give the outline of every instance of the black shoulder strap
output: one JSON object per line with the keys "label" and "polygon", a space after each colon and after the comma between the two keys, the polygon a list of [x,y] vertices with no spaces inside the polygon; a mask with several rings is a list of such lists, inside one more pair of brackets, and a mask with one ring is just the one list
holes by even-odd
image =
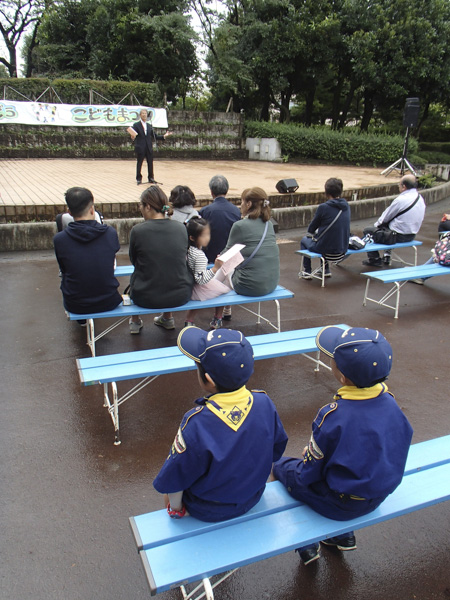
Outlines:
{"label": "black shoulder strap", "polygon": [[333,220],[320,235],[316,238],[314,238],[314,241],[317,242],[324,236],[327,232],[336,222],[339,218],[343,211],[341,210],[339,210],[339,211]]}
{"label": "black shoulder strap", "polygon": [[398,213],[387,222],[382,224],[388,226],[393,220],[404,214],[410,210],[415,206],[418,201],[420,197],[420,196],[419,192],[413,203]]}

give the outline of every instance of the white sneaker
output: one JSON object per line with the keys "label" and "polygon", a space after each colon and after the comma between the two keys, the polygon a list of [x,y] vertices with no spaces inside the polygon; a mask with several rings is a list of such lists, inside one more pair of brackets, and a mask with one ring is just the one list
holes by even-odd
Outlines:
{"label": "white sneaker", "polygon": [[137,322],[132,321],[130,317],[129,323],[130,329],[130,334],[139,334],[141,329],[143,328],[143,322],[139,317],[139,321]]}
{"label": "white sneaker", "polygon": [[312,277],[310,273],[303,271],[299,273],[299,278],[307,280],[312,280]]}
{"label": "white sneaker", "polygon": [[174,319],[173,317],[166,319],[161,315],[159,317],[155,317],[154,320],[154,324],[158,326],[162,327],[168,330],[172,330],[175,329],[175,324]]}

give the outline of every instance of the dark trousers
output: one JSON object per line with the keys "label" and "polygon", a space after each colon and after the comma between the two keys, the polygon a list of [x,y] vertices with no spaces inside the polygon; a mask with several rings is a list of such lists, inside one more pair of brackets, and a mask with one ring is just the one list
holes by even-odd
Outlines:
{"label": "dark trousers", "polygon": [[[306,236],[301,239],[301,249],[305,249],[314,252],[316,252],[315,248],[316,242],[310,237]],[[311,260],[308,256],[303,256],[303,268],[304,272],[311,273]],[[328,273],[329,270],[328,263],[325,261],[325,268]]]}
{"label": "dark trousers", "polygon": [[148,180],[154,179],[153,168],[153,153],[147,149],[145,153],[141,153],[137,154],[136,177],[136,181],[142,181],[142,176],[141,169],[145,158],[147,162],[148,172]]}
{"label": "dark trousers", "polygon": [[[348,497],[343,498],[336,492],[331,491],[323,480],[311,485],[305,485],[302,479],[303,460],[290,457],[283,457],[273,465],[273,474],[287,489],[291,496],[303,502],[320,514],[328,518],[340,521],[350,520],[369,513],[376,509],[382,502],[383,498],[371,500],[353,500]],[[300,551],[316,547],[316,542],[297,549]],[[345,538],[354,534],[350,529],[344,534],[336,537]]]}
{"label": "dark trousers", "polygon": [[[396,239],[396,243],[408,242],[415,239],[415,234],[405,234],[397,233]],[[372,234],[380,228],[373,226],[364,228],[363,235]],[[377,251],[367,252],[369,258],[380,258],[379,252]],[[390,255],[392,250],[386,249],[384,252],[385,255]]]}

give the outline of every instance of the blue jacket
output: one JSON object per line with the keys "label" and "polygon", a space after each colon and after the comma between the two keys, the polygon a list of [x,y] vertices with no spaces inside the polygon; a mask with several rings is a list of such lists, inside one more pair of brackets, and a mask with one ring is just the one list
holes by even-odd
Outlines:
{"label": "blue jacket", "polygon": [[189,514],[201,520],[213,522],[233,518],[245,513],[259,501],[272,468],[272,463],[281,457],[287,444],[287,437],[272,400],[263,392],[249,391],[244,386],[239,390],[196,400],[198,406],[185,414],[166,461],[154,482],[155,489],[161,493],[172,493],[184,491],[183,501]]}
{"label": "blue jacket", "polygon": [[209,262],[214,262],[217,257],[226,247],[231,228],[233,224],[241,219],[241,214],[239,209],[224,197],[217,197],[211,204],[203,208],[199,211],[201,216],[209,222],[211,231],[211,239],[209,245],[204,250]]}
{"label": "blue jacket", "polygon": [[[303,486],[311,486],[315,489],[330,490],[334,492],[367,500],[382,500],[395,490],[402,480],[413,431],[411,426],[385,384],[378,384],[370,388],[358,388],[351,386],[346,386],[337,391],[333,402],[320,409],[312,425],[312,432],[307,452],[296,468],[287,478],[287,486],[296,498],[296,481],[303,492]],[[273,467],[276,475],[285,468],[293,468],[284,457]]]}
{"label": "blue jacket", "polygon": [[347,202],[344,198],[331,199],[319,205],[314,216],[308,228],[308,232],[314,234],[317,239],[337,215],[340,209],[342,213],[339,218],[317,243],[310,247],[311,251],[321,254],[336,255],[345,253],[348,247],[350,232],[350,208]]}
{"label": "blue jacket", "polygon": [[72,222],[61,232],[54,237],[54,249],[61,273],[61,290],[63,294],[64,307],[71,312],[82,314],[112,310],[121,303],[122,298],[117,290],[119,283],[114,275],[114,266],[115,256],[120,248],[117,232],[111,227],[93,220],[82,220]]}

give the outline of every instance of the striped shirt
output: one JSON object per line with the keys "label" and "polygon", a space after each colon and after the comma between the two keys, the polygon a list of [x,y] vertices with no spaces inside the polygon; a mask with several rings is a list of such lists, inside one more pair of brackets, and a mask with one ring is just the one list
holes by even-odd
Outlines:
{"label": "striped shirt", "polygon": [[191,245],[188,250],[187,257],[188,266],[192,273],[193,273],[196,284],[200,285],[204,285],[214,278],[215,274],[212,269],[207,269],[208,261],[205,253],[201,250]]}

